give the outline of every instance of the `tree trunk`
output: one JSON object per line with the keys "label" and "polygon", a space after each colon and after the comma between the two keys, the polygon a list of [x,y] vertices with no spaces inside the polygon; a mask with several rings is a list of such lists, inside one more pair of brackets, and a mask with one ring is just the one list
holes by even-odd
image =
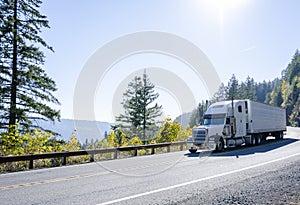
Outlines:
{"label": "tree trunk", "polygon": [[18,4],[17,0],[14,0],[14,19],[13,30],[13,53],[12,70],[11,89],[10,97],[10,101],[9,120],[9,125],[13,125],[16,124],[16,119],[17,115],[16,111],[17,111],[16,107],[17,89],[18,80],[17,79],[17,54],[18,56],[17,47],[17,2]]}

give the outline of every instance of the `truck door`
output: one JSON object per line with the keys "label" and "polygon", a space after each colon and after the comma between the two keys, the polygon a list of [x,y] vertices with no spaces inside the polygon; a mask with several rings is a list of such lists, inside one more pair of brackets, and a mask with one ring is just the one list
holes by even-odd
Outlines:
{"label": "truck door", "polygon": [[245,103],[242,101],[239,102],[236,102],[235,107],[234,116],[235,114],[236,122],[236,137],[246,136],[246,114]]}

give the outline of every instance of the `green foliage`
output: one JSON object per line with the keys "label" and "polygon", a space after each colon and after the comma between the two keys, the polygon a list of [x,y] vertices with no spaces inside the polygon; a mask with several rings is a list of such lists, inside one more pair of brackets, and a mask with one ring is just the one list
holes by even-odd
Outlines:
{"label": "green foliage", "polygon": [[70,139],[63,145],[62,150],[65,151],[72,151],[81,150],[81,145],[76,136],[76,130],[74,130],[71,135]]}
{"label": "green foliage", "polygon": [[20,134],[17,128],[17,125],[12,125],[8,128],[10,128],[8,132],[1,133],[0,143],[1,147],[0,146],[2,156],[13,155],[20,155],[25,154],[25,148],[24,150],[25,141],[24,143],[25,139],[24,136]]}
{"label": "green foliage", "polygon": [[188,137],[192,135],[192,128],[188,126],[186,129],[185,129],[181,127],[181,129],[180,129],[176,139],[176,141],[185,141],[189,138]]}
{"label": "green foliage", "polygon": [[250,76],[248,76],[245,82],[246,83],[242,83],[240,89],[240,98],[243,99],[248,99],[256,101],[257,100],[256,91],[256,87],[254,79],[249,77]]}
{"label": "green foliage", "polygon": [[143,143],[139,138],[138,136],[135,136],[129,140],[128,143],[129,146],[133,146],[142,145]]}
{"label": "green foliage", "polygon": [[[116,117],[117,122],[121,123],[123,128],[128,128],[134,134],[139,136],[144,142],[147,141],[146,136],[148,134],[152,134],[151,130],[155,130],[157,122],[156,118],[162,115],[162,106],[159,106],[155,101],[159,96],[159,94],[155,92],[155,85],[151,83],[149,78],[145,72],[141,78],[137,76],[129,83],[126,91],[123,96],[123,101],[122,103],[125,113],[120,115]],[[150,132],[147,131],[150,130]]]}
{"label": "green foliage", "polygon": [[177,139],[179,132],[181,128],[181,126],[180,124],[176,122],[172,122],[171,119],[172,118],[168,118],[163,122],[162,126],[159,131],[157,141],[158,143],[169,142],[173,142]]}
{"label": "green foliage", "polygon": [[286,69],[282,71],[282,77],[274,79],[273,81],[256,83],[253,78],[247,77],[246,81],[239,84],[234,74],[228,83],[228,86],[221,85],[219,89],[213,97],[211,102],[214,102],[226,99],[227,100],[231,100],[232,95],[236,99],[249,99],[264,103],[270,104],[276,106],[280,106],[286,109],[288,125],[300,126],[300,114],[299,110],[300,100],[299,98],[300,94],[300,54],[297,49],[291,61],[288,65]]}
{"label": "green foliage", "polygon": [[193,127],[202,123],[203,120],[203,116],[206,111],[208,105],[208,101],[204,102],[203,100],[201,103],[199,103],[197,108],[193,110],[189,121],[189,127]]}
{"label": "green foliage", "polygon": [[294,126],[300,126],[300,114],[299,109],[300,101],[300,55],[298,50],[297,49],[291,61],[287,67],[282,73],[282,82],[277,88],[275,91],[278,95],[282,96],[282,101],[281,106],[285,108],[286,107],[288,124]]}
{"label": "green foliage", "polygon": [[49,104],[59,104],[58,100],[53,96],[52,92],[57,91],[55,83],[45,72],[42,67],[45,60],[44,52],[40,49],[43,47],[53,51],[53,50],[39,35],[43,28],[49,28],[48,22],[46,16],[39,13],[38,10],[43,1],[39,0],[17,0],[13,1],[3,0],[0,4],[1,15],[0,22],[0,80],[1,84],[0,93],[0,111],[1,115],[0,124],[0,128],[8,128],[8,125],[12,125],[19,123],[21,129],[26,132],[33,128],[39,128],[31,123],[36,119],[51,120],[59,119],[60,115],[59,111],[52,108]]}
{"label": "green foliage", "polygon": [[108,141],[111,147],[116,147],[127,146],[128,144],[128,137],[127,139],[126,135],[121,128],[116,128],[118,129],[111,130],[108,137],[107,138]]}
{"label": "green foliage", "polygon": [[241,98],[240,97],[240,91],[239,93],[240,86],[238,81],[234,74],[233,74],[231,78],[228,83],[228,85],[226,91],[226,100],[237,99]]}
{"label": "green foliage", "polygon": [[33,132],[28,132],[24,134],[20,134],[18,127],[18,125],[11,125],[9,131],[1,133],[0,144],[1,155],[13,155],[34,154],[43,153],[57,151],[61,151],[62,147],[61,142],[56,140],[51,133],[45,132],[37,129],[32,131]]}
{"label": "green foliage", "polygon": [[221,85],[220,85],[218,90],[214,95],[211,100],[211,103],[213,103],[221,101],[225,101],[227,99],[226,92],[229,89],[223,84],[225,83],[221,83]]}

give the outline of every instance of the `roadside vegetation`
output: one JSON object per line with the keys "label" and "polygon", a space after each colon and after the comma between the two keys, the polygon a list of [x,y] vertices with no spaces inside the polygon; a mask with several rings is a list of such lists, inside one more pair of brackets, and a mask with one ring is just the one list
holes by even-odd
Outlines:
{"label": "roadside vegetation", "polygon": [[[248,76],[246,80],[241,82],[237,79],[234,73],[226,86],[223,82],[220,86],[219,89],[215,94],[209,103],[213,103],[216,102],[226,100],[231,100],[232,96],[233,96],[235,100],[242,99],[248,99],[263,103],[269,104],[275,106],[281,107],[286,109],[287,118],[287,122],[289,126],[300,127],[300,53],[297,49],[286,69],[281,72],[281,77],[270,81],[257,82],[252,78]],[[189,124],[192,128],[195,124],[200,122],[199,116],[203,115],[208,105],[208,102],[201,101],[198,106],[198,107],[193,110]]]}

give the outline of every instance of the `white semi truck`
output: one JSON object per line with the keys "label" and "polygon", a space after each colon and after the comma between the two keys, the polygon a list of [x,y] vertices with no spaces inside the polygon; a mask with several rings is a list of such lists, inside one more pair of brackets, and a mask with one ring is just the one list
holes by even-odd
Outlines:
{"label": "white semi truck", "polygon": [[199,148],[208,148],[211,150],[223,151],[224,147],[230,148],[240,146],[244,144],[249,145],[258,145],[269,136],[273,136],[277,139],[283,139],[283,132],[286,131],[286,113],[285,109],[280,108],[261,103],[256,102],[249,100],[235,100],[233,101],[224,101],[215,103],[209,106],[203,118],[203,124],[193,129],[192,134],[188,141],[188,148],[191,153],[195,153]]}

